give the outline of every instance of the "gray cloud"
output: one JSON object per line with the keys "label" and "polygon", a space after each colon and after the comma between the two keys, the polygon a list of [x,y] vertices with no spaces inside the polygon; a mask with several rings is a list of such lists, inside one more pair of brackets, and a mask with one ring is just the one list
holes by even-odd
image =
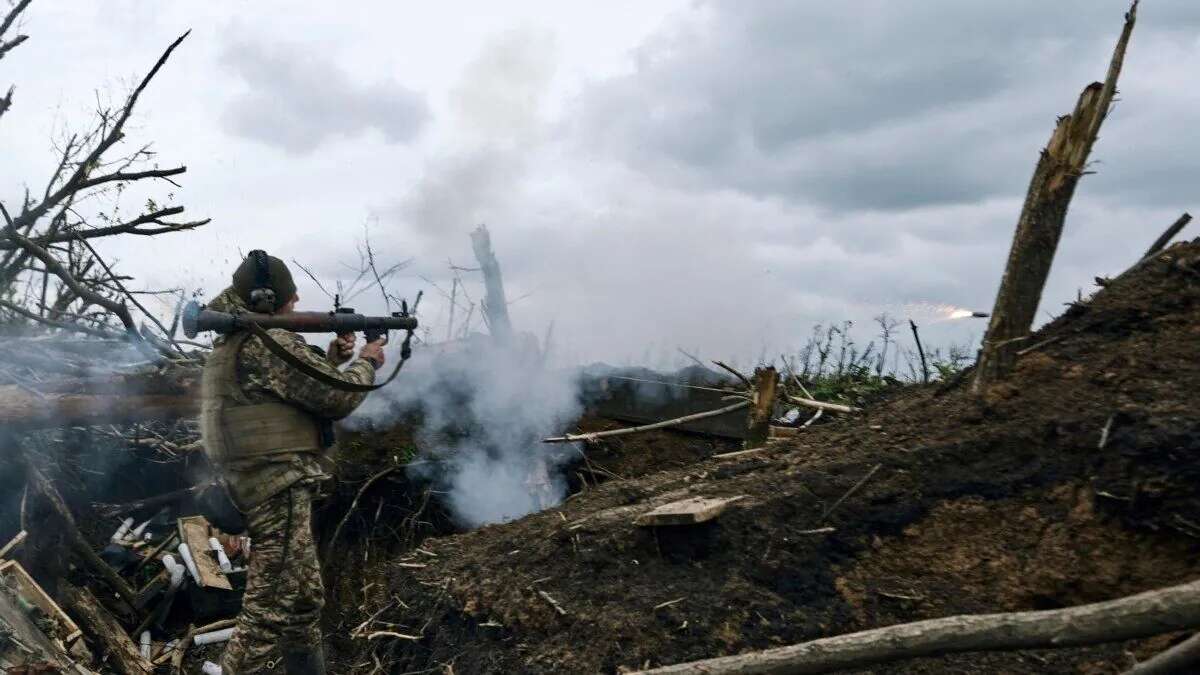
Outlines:
{"label": "gray cloud", "polygon": [[[1057,115],[1067,111],[1086,82],[1102,77],[1127,4],[1124,0],[1044,2],[966,3],[950,0],[903,3],[874,0],[842,3],[704,1],[694,15],[648,42],[639,50],[633,73],[597,84],[579,98],[574,133],[593,152],[610,154],[661,179],[697,189],[730,188],[761,196],[781,197],[837,209],[903,209],[932,204],[963,203],[1020,192]],[[1129,98],[1110,125],[1096,153],[1116,166],[1142,168],[1141,176],[1100,184],[1136,200],[1162,199],[1178,192],[1185,182],[1171,176],[1200,149],[1200,141],[1182,141],[1178,122],[1165,124],[1168,112],[1183,112],[1184,97],[1155,90],[1152,100]],[[1126,81],[1146,75],[1142,49],[1187,46],[1200,30],[1200,4],[1184,0],[1144,3],[1127,66]],[[1141,136],[1140,160],[1107,140],[1134,126]],[[1147,147],[1162,151],[1148,162]]]}
{"label": "gray cloud", "polygon": [[228,132],[297,154],[309,153],[330,139],[358,135],[374,128],[390,143],[405,143],[413,140],[431,117],[424,97],[389,78],[366,84],[357,83],[348,72],[320,56],[295,45],[272,44],[236,39],[226,44],[221,57],[222,64],[242,81],[246,88],[234,97],[222,114],[222,124]]}
{"label": "gray cloud", "polygon": [[555,45],[550,35],[528,29],[510,31],[487,42],[449,93],[455,126],[454,140],[428,159],[421,177],[390,211],[431,241],[450,236],[459,237],[479,223],[488,221],[514,203],[520,182],[529,170],[528,157],[543,145],[544,124],[539,111],[554,70]]}

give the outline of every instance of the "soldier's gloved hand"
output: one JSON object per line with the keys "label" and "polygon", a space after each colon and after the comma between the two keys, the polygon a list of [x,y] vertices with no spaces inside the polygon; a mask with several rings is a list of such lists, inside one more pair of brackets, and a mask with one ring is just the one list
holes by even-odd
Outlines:
{"label": "soldier's gloved hand", "polygon": [[327,358],[335,365],[341,365],[353,357],[356,339],[354,332],[339,335],[331,342],[327,351]]}
{"label": "soldier's gloved hand", "polygon": [[383,347],[387,340],[382,339],[366,344],[360,352],[359,356],[370,361],[376,370],[380,368],[384,365],[385,359]]}

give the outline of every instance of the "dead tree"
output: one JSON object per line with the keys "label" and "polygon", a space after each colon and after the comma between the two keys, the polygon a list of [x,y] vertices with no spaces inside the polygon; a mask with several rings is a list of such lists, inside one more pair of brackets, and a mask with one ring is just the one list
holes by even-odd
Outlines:
{"label": "dead tree", "polygon": [[1200,626],[1200,580],[1110,601],[1062,609],[948,617],[880,628],[752,653],[716,658],[652,669],[642,673],[658,675],[806,674],[859,668],[906,659],[963,652],[1075,647],[1148,637]]}
{"label": "dead tree", "polygon": [[979,357],[973,387],[977,393],[1004,376],[1011,370],[1019,344],[1029,334],[1061,235],[1070,202],[1079,180],[1086,172],[1088,158],[1115,95],[1117,82],[1136,17],[1137,1],[1126,14],[1124,27],[1113,54],[1105,82],[1093,82],[1084,89],[1073,112],[1060,118],[1049,142],[1036,166],[1018,222],[1009,257]]}
{"label": "dead tree", "polygon": [[[114,202],[128,184],[144,181],[163,181],[177,187],[174,178],[186,172],[186,167],[158,168],[149,144],[121,154],[117,149],[126,139],[126,127],[143,92],[187,34],[172,42],[119,108],[98,108],[96,124],[89,132],[71,135],[58,146],[56,166],[41,190],[25,190],[25,197],[14,209],[0,202],[0,298],[6,300],[0,318],[28,320],[48,327],[92,334],[118,331],[147,350],[177,355],[163,326],[123,283],[129,278],[118,276],[90,245],[92,239],[122,235],[151,236],[197,228],[208,222],[171,220],[185,210],[180,206],[161,206],[149,199],[142,213],[126,221],[89,208],[106,198]],[[19,44],[24,35],[5,42],[5,35],[32,0],[21,0],[0,23],[0,55]],[[165,333],[159,339],[146,343],[130,306]],[[0,110],[7,111],[11,104],[11,89]]]}
{"label": "dead tree", "polygon": [[489,233],[485,225],[480,225],[471,235],[472,246],[484,278],[486,295],[485,312],[491,334],[502,344],[510,343],[512,335],[512,328],[507,308],[507,303],[500,268],[492,247]]}

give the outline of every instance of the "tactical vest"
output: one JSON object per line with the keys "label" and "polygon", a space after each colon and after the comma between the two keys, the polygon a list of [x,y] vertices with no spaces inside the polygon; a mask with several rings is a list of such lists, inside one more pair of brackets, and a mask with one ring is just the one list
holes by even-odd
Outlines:
{"label": "tactical vest", "polygon": [[221,344],[214,347],[204,367],[201,383],[201,427],[202,441],[207,455],[214,464],[225,465],[234,462],[277,455],[321,452],[320,426],[316,419],[297,407],[280,402],[252,403],[239,386],[237,375],[237,358],[249,334],[242,332],[230,336]]}

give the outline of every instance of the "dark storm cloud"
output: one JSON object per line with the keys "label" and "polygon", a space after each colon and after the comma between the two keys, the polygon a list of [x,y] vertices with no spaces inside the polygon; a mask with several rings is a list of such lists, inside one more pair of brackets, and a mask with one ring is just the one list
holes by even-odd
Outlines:
{"label": "dark storm cloud", "polygon": [[[1080,88],[1102,77],[1127,4],[1122,0],[963,2],[959,0],[817,2],[709,0],[698,4],[694,16],[640,48],[633,73],[594,85],[580,97],[576,125],[592,151],[615,154],[632,166],[696,189],[730,188],[756,195],[781,197],[838,209],[903,209],[935,204],[964,203],[1022,192],[1040,147],[1049,136],[1056,115],[1069,111]],[[1133,154],[1157,150],[1155,161],[1137,176],[1098,182],[1106,192],[1122,192],[1132,199],[1163,199],[1184,187],[1176,165],[1200,149],[1174,114],[1185,110],[1181,93],[1156,91],[1121,105],[1096,152],[1113,167],[1143,164]],[[1123,82],[1147,76],[1150,51],[1193,43],[1200,32],[1200,4],[1190,0],[1143,2]],[[1133,151],[1107,140],[1137,126],[1141,147]]]}
{"label": "dark storm cloud", "polygon": [[388,143],[404,143],[414,139],[429,119],[429,110],[425,98],[391,79],[383,79],[367,85],[357,82],[344,70],[321,56],[296,46],[272,45],[248,41],[233,41],[226,45],[221,58],[223,64],[246,86],[228,105],[222,117],[223,126],[231,133],[299,154],[308,153],[333,137],[358,135],[370,129],[378,130]]}

